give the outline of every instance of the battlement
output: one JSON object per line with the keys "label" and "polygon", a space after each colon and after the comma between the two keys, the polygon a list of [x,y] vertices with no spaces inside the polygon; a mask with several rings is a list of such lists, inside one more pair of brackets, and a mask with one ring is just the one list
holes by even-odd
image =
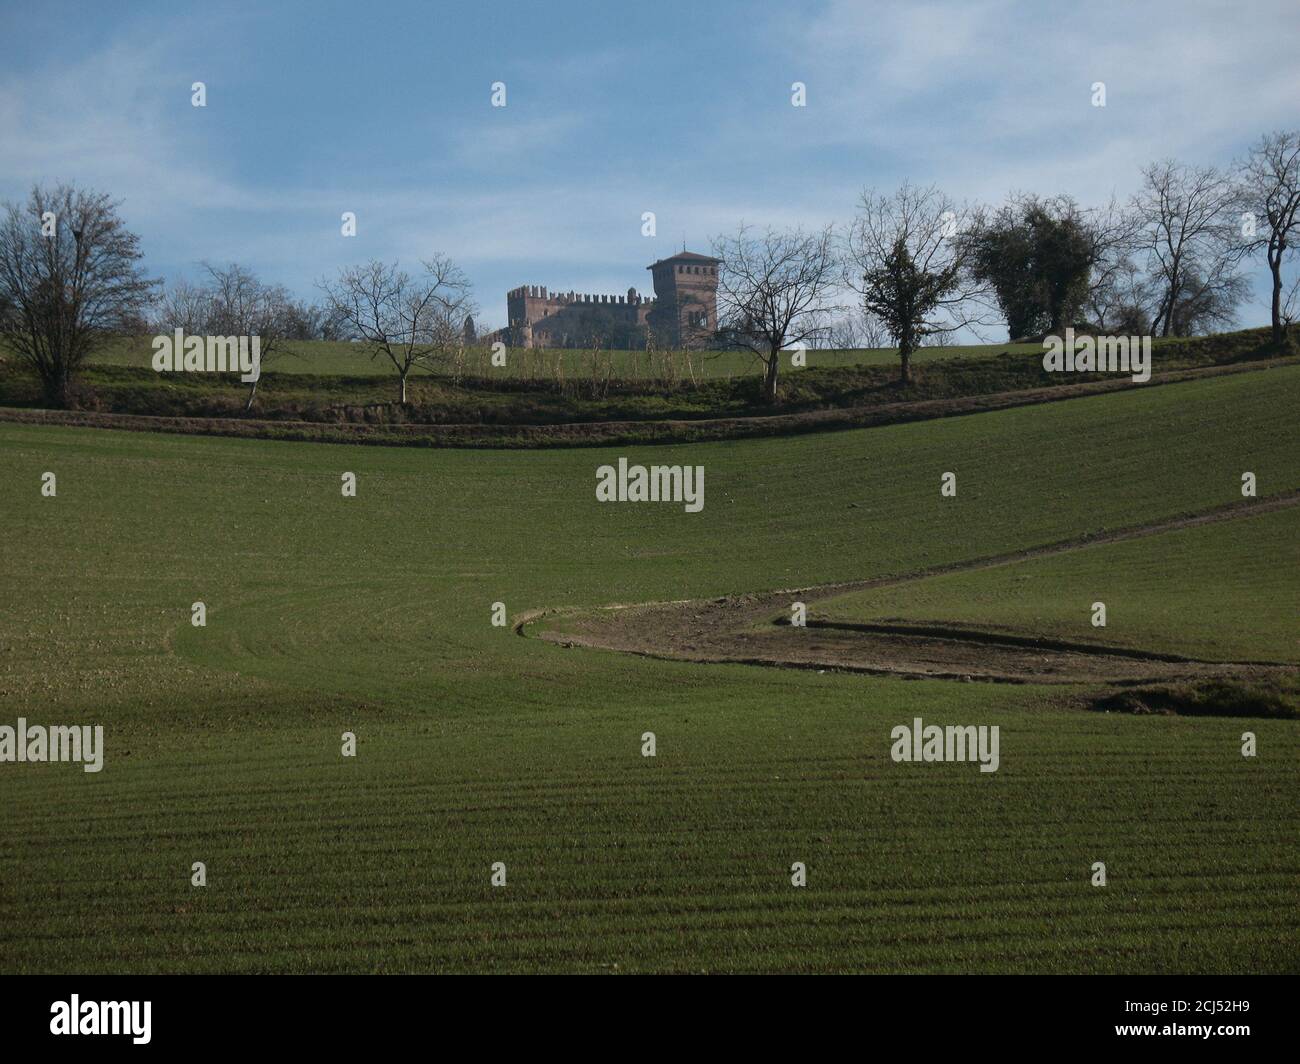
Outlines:
{"label": "battlement", "polygon": [[507,291],[507,326],[513,342],[525,347],[550,346],[585,346],[588,342],[623,347],[645,346],[651,333],[662,343],[678,344],[709,336],[716,327],[716,296],[718,259],[685,251],[650,265],[655,293],[653,297],[640,295],[634,287],[622,295],[553,291],[542,285],[524,284]]}
{"label": "battlement", "polygon": [[549,304],[557,307],[579,304],[593,304],[614,305],[621,304],[642,305],[655,302],[653,297],[644,297],[632,290],[626,295],[611,295],[570,292],[551,292],[546,286],[536,285],[522,285],[507,292],[507,301],[526,300]]}

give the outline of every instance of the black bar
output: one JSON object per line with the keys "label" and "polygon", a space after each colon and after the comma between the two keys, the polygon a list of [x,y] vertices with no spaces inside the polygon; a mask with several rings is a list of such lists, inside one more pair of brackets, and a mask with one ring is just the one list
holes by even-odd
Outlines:
{"label": "black bar", "polygon": [[[900,976],[825,977],[834,982],[750,977],[720,989],[715,980],[707,990],[684,978],[585,979],[560,985],[558,976],[533,979],[415,976],[134,976],[128,977],[8,976],[0,987],[0,1045],[6,1056],[67,1046],[93,1053],[110,1047],[133,1051],[230,1051],[267,1048],[344,1052],[409,1044],[490,1057],[505,1047],[524,1045],[538,1051],[588,1048],[618,1054],[634,1048],[675,1055],[716,1041],[733,1048],[753,1041],[769,1052],[784,1046],[811,1057],[828,1036],[842,1034],[866,1052],[892,1045],[922,1051],[949,1046],[978,1051],[1065,1045],[1082,1050],[1128,1044],[1139,1052],[1199,1046],[1218,1052],[1292,1047],[1296,1025],[1293,981],[1271,977],[1080,977]],[[59,1001],[70,1006],[75,993],[83,1015],[88,1003],[119,1002],[149,1002],[148,1043],[136,1044],[131,1034],[52,1034],[51,1025]],[[1211,1035],[1178,1031],[1209,1026]]]}

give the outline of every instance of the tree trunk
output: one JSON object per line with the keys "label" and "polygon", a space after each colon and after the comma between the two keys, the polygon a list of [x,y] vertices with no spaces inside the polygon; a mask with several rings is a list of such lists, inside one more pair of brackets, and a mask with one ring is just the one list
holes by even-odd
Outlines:
{"label": "tree trunk", "polygon": [[65,365],[58,365],[42,381],[44,397],[48,408],[55,409],[67,409],[71,407],[72,395],[71,376]]}
{"label": "tree trunk", "polygon": [[778,391],[778,379],[780,360],[780,353],[778,349],[771,353],[767,362],[764,379],[764,400],[770,404],[776,404]]}
{"label": "tree trunk", "polygon": [[905,385],[911,383],[910,361],[913,350],[911,346],[900,346],[899,352],[900,356],[900,382]]}
{"label": "tree trunk", "polygon": [[400,373],[400,404],[405,405],[407,402],[407,372]]}
{"label": "tree trunk", "polygon": [[1156,319],[1161,323],[1161,336],[1168,337],[1171,332],[1173,312],[1182,281],[1181,266],[1181,254],[1174,254],[1167,276],[1168,290],[1165,297],[1162,301],[1161,317]]}
{"label": "tree trunk", "polygon": [[1270,263],[1272,275],[1271,319],[1272,333],[1272,339],[1274,346],[1280,349],[1284,338],[1284,331],[1281,318],[1281,296],[1282,288],[1280,254],[1278,260]]}
{"label": "tree trunk", "polygon": [[245,409],[245,413],[249,413],[251,411],[254,401],[259,381],[254,380],[251,385],[249,394]]}

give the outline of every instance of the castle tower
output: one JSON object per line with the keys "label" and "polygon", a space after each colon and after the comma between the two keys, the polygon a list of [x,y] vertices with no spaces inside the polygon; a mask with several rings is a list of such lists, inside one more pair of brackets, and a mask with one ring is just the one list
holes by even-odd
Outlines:
{"label": "castle tower", "polygon": [[661,342],[677,348],[698,343],[717,330],[716,296],[718,259],[695,253],[684,251],[673,256],[657,261],[647,268],[651,271],[657,306],[650,316],[649,323],[659,336]]}

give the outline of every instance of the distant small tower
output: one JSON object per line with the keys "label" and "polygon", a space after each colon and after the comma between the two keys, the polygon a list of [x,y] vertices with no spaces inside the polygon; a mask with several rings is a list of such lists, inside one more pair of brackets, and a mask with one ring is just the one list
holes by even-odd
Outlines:
{"label": "distant small tower", "polygon": [[647,269],[651,270],[657,306],[648,322],[664,343],[680,347],[708,336],[717,329],[716,297],[718,259],[686,251],[653,263]]}

